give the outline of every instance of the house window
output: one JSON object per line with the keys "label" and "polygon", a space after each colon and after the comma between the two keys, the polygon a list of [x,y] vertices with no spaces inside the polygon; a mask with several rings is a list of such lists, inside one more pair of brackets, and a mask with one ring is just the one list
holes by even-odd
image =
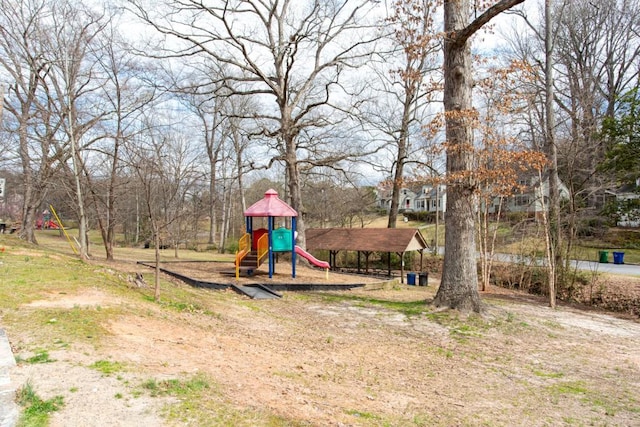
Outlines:
{"label": "house window", "polygon": [[530,199],[528,195],[516,195],[515,198],[515,206],[528,206],[530,203]]}

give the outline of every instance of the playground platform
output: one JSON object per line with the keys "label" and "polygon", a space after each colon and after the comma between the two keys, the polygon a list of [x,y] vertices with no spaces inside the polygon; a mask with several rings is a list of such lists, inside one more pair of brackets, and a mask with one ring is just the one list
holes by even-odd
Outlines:
{"label": "playground platform", "polygon": [[[273,279],[268,279],[264,273],[245,276],[238,282],[232,274],[227,263],[195,261],[178,261],[174,262],[164,262],[160,270],[164,274],[171,276],[191,286],[215,290],[224,290],[229,289],[253,299],[272,299],[281,297],[280,292],[329,291],[342,291],[366,286],[368,281],[358,281],[356,276],[348,275],[350,279],[348,283],[324,279],[312,280],[304,277],[292,278],[285,273],[278,275]],[[138,261],[138,264],[153,269],[156,263],[147,261]],[[332,272],[330,276],[337,276],[343,278],[347,275]]]}

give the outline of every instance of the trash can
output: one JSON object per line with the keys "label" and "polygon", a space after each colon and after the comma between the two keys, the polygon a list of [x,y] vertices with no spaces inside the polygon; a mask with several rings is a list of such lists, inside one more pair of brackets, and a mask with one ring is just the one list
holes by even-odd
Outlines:
{"label": "trash can", "polygon": [[608,263],[608,251],[599,251],[599,262],[602,263]]}
{"label": "trash can", "polygon": [[410,285],[415,285],[416,283],[416,274],[414,273],[407,273],[407,284]]}
{"label": "trash can", "polygon": [[613,252],[613,256],[614,264],[624,264],[624,252]]}
{"label": "trash can", "polygon": [[423,272],[419,274],[419,286],[427,286],[428,284],[428,274],[427,272]]}

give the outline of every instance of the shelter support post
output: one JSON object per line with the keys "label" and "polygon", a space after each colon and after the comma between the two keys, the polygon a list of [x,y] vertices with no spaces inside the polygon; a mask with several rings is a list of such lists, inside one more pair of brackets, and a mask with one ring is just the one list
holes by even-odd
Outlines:
{"label": "shelter support post", "polygon": [[339,251],[330,250],[329,253],[329,259],[330,267],[335,270],[337,269],[337,254]]}
{"label": "shelter support post", "polygon": [[365,274],[368,274],[369,272],[369,261],[371,253],[372,252],[366,251],[364,252],[365,256]]}

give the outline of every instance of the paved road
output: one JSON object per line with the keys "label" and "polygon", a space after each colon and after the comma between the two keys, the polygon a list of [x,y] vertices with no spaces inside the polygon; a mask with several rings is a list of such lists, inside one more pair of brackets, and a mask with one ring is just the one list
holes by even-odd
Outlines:
{"label": "paved road", "polygon": [[[640,276],[640,265],[632,264],[601,263],[596,261],[584,261],[572,260],[571,264],[581,270],[594,272],[617,274],[635,276]],[[494,256],[496,260],[503,262],[522,263],[531,263],[530,258],[511,254],[495,254]],[[439,247],[438,251],[440,255],[444,255],[444,247]],[[544,265],[544,259],[537,259],[537,265]]]}
{"label": "paved road", "polygon": [[11,382],[9,374],[10,369],[15,365],[15,360],[6,335],[3,329],[0,329],[0,427],[11,427],[15,426],[18,418],[18,409],[14,402],[15,390],[15,385]]}
{"label": "paved road", "polygon": [[594,261],[572,261],[572,265],[577,266],[578,269],[596,272],[603,272],[615,274],[625,275],[640,276],[640,265],[630,264],[601,263]]}

